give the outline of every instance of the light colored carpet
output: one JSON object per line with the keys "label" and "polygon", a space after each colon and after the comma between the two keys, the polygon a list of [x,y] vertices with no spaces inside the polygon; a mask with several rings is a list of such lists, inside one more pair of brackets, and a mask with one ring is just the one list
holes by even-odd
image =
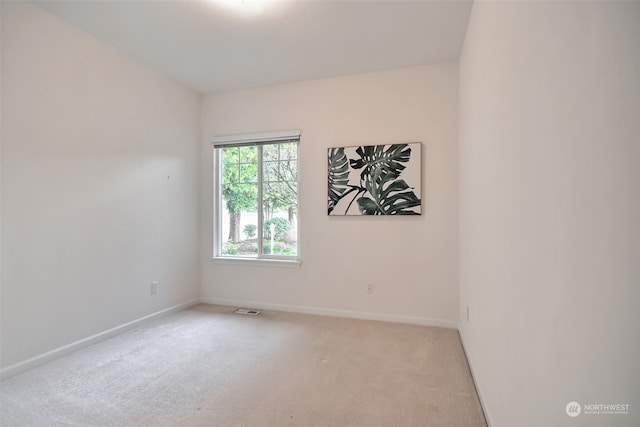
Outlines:
{"label": "light colored carpet", "polygon": [[449,329],[267,311],[256,317],[233,314],[231,307],[199,305],[194,308],[170,315],[0,383],[0,422],[2,426],[383,426],[444,426],[456,427],[486,426],[457,331]]}

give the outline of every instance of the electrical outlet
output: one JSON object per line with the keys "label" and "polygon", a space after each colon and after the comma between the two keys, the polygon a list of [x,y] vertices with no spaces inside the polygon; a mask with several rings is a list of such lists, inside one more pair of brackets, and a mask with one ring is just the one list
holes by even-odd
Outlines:
{"label": "electrical outlet", "polygon": [[468,323],[470,318],[469,315],[470,310],[468,304],[466,307],[466,315],[467,321]]}
{"label": "electrical outlet", "polygon": [[375,287],[374,283],[371,283],[367,284],[367,293],[369,294],[373,294],[375,291]]}
{"label": "electrical outlet", "polygon": [[153,294],[157,294],[158,290],[158,281],[152,281],[150,287],[150,293]]}

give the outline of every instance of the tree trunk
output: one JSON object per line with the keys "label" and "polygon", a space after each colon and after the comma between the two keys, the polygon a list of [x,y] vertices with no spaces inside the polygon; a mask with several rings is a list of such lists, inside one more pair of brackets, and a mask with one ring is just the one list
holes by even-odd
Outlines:
{"label": "tree trunk", "polygon": [[294,222],[295,212],[295,208],[293,207],[289,207],[288,210],[288,218],[289,222],[293,228]]}
{"label": "tree trunk", "polygon": [[241,212],[234,214],[230,214],[230,229],[229,236],[228,240],[232,241],[234,243],[238,243],[240,240],[240,228]]}

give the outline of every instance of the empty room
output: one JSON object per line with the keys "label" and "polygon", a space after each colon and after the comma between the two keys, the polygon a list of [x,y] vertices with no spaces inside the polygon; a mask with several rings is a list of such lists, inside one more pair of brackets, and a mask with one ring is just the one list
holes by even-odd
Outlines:
{"label": "empty room", "polygon": [[640,19],[640,1],[336,0],[0,0],[1,25],[0,338],[0,426],[336,426],[495,427],[640,426]]}

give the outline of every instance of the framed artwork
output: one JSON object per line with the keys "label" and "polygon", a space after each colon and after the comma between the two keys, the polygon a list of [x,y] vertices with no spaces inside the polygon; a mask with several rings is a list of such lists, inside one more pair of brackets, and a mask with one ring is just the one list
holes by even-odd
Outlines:
{"label": "framed artwork", "polygon": [[412,143],[328,148],[328,215],[421,215],[421,142]]}

